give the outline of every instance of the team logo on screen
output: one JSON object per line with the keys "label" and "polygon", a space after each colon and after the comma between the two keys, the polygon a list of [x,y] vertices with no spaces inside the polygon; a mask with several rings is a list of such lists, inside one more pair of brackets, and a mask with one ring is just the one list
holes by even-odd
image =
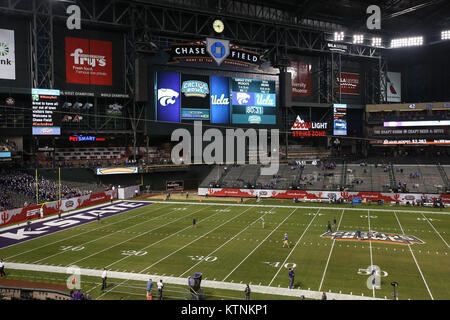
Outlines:
{"label": "team logo on screen", "polygon": [[183,81],[182,88],[181,92],[187,97],[203,97],[201,98],[207,97],[205,96],[209,94],[209,88],[207,83],[205,82],[200,81],[196,80],[191,80],[187,81]]}
{"label": "team logo on screen", "polygon": [[238,92],[236,95],[237,100],[239,105],[244,105],[248,104],[249,101],[251,97],[248,93],[242,92]]}
{"label": "team logo on screen", "polygon": [[229,105],[229,98],[225,98],[225,94],[221,94],[221,96],[219,97],[216,95],[211,95],[211,104],[216,105]]}
{"label": "team logo on screen", "polygon": [[229,56],[230,52],[230,41],[228,40],[215,39],[211,38],[207,38],[206,41],[206,46],[208,54],[213,58],[215,62],[219,65]]}
{"label": "team logo on screen", "polygon": [[179,97],[179,93],[173,90],[174,89],[164,88],[160,88],[162,89],[158,89],[158,100],[161,106],[167,106],[171,104],[175,104],[176,100],[175,99]]}

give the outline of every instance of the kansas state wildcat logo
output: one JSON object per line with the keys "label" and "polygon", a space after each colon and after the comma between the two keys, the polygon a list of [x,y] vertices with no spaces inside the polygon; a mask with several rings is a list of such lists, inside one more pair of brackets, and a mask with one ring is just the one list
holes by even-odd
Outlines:
{"label": "kansas state wildcat logo", "polygon": [[179,93],[171,89],[161,88],[162,89],[158,89],[158,100],[161,105],[162,106],[166,106],[171,104],[175,104],[176,100],[175,99],[179,97]]}

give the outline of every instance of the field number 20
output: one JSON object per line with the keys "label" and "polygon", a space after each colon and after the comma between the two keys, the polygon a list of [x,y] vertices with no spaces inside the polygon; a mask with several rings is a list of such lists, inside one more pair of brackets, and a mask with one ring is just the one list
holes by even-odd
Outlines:
{"label": "field number 20", "polygon": [[190,260],[197,261],[213,262],[217,260],[217,257],[213,256],[206,256],[208,257],[202,256],[187,256],[192,259]]}

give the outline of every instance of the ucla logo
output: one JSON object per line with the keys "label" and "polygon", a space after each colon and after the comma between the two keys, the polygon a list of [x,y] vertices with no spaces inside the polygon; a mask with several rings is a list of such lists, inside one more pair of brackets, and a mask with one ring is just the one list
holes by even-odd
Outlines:
{"label": "ucla logo", "polygon": [[187,97],[192,97],[190,96],[199,97],[207,97],[205,96],[209,94],[209,88],[207,83],[201,81],[195,80],[189,80],[191,81],[187,81],[183,82],[181,92]]}
{"label": "ucla logo", "polygon": [[225,98],[225,94],[223,94],[219,97],[216,95],[212,95],[211,98],[211,104],[214,105],[229,105],[229,98]]}

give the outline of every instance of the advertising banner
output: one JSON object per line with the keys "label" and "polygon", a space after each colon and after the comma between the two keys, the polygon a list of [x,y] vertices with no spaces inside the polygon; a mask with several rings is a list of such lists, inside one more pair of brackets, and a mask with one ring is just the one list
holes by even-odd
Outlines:
{"label": "advertising banner", "polygon": [[[37,205],[13,209],[4,211],[0,211],[0,226],[3,226],[21,222],[32,219],[38,218],[40,209],[42,206],[44,213],[44,217],[50,215],[57,214],[60,210],[64,212],[98,204],[106,202],[111,200],[111,195],[115,192],[111,190],[104,192],[82,196],[77,198],[65,199],[61,199],[61,206],[59,205],[59,201],[43,204],[45,205]],[[115,193],[113,197],[117,197]]]}
{"label": "advertising banner", "polygon": [[12,89],[11,95],[17,88],[26,89],[31,88],[32,77],[31,76],[31,53],[30,34],[31,30],[30,25],[32,17],[28,17],[15,15],[9,15],[6,13],[0,13],[0,87],[7,87]]}
{"label": "advertising banner", "polygon": [[360,75],[356,73],[351,73],[341,72],[341,77],[337,79],[336,87],[336,91],[339,92],[339,87],[340,85],[342,95],[343,94],[354,95],[359,95],[360,93],[359,87],[360,85]]}
{"label": "advertising banner", "polygon": [[157,115],[157,121],[180,122],[181,111],[180,82],[180,74],[176,73],[168,72],[157,72],[157,91],[156,95]]}
{"label": "advertising banner", "polygon": [[15,34],[14,30],[0,29],[0,79],[16,80],[16,69],[15,46],[15,39],[14,41]]}
{"label": "advertising banner", "polygon": [[184,189],[184,181],[178,180],[180,181],[166,181],[166,191],[183,191]]}
{"label": "advertising banner", "polygon": [[54,60],[55,86],[62,91],[64,95],[91,96],[107,97],[114,94],[125,94],[125,57],[124,34],[119,32],[105,31],[101,31],[92,29],[70,30],[55,22],[54,35],[54,55],[59,58]]}
{"label": "advertising banner", "polygon": [[291,65],[287,71],[291,73],[292,77],[292,96],[303,97],[312,97],[312,65],[309,63],[291,61]]}
{"label": "advertising banner", "polygon": [[343,136],[347,135],[347,105],[345,104],[334,104],[333,107],[333,134],[336,135]]}
{"label": "advertising banner", "polygon": [[387,72],[386,78],[387,88],[387,101],[390,102],[401,102],[401,73],[391,72]]}
{"label": "advertising banner", "polygon": [[66,74],[66,82],[69,83],[91,85],[102,85],[111,86],[113,77],[112,70],[113,61],[112,50],[112,42],[69,37],[65,37],[65,44]]}
{"label": "advertising banner", "polygon": [[440,197],[446,203],[450,203],[450,195],[426,194],[408,194],[369,192],[357,192],[335,191],[317,191],[295,190],[281,190],[259,189],[241,189],[219,188],[198,188],[198,196],[211,196],[244,197],[254,197],[258,196],[264,198],[272,198],[291,199],[295,198],[311,200],[320,200],[327,201],[331,199],[347,199],[350,201],[354,198],[360,198],[364,201],[370,200],[373,201],[383,200],[385,202],[398,202],[403,203],[421,200],[424,195],[430,200],[433,201]]}

